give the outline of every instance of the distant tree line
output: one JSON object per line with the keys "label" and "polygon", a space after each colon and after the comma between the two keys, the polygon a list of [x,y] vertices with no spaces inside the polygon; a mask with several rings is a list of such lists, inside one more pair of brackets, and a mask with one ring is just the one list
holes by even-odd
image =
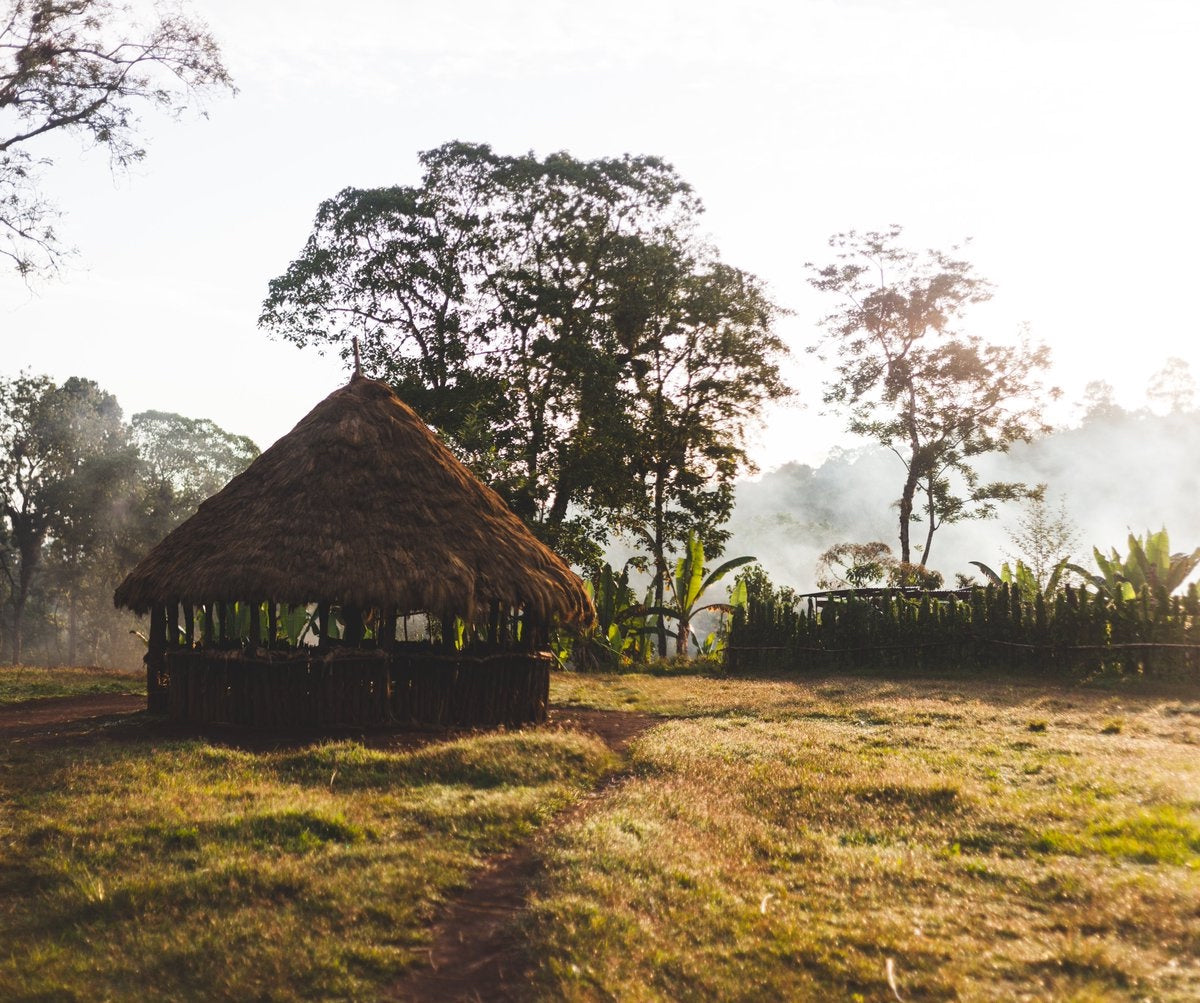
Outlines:
{"label": "distant tree line", "polygon": [[0,648],[16,665],[30,657],[42,662],[73,664],[140,657],[141,649],[129,634],[136,620],[116,614],[111,601],[115,586],[136,561],[259,453],[250,439],[228,433],[210,421],[153,411],[139,413],[126,423],[116,399],[91,380],[73,377],[60,384],[45,376],[23,374],[14,378],[0,378],[0,602]]}

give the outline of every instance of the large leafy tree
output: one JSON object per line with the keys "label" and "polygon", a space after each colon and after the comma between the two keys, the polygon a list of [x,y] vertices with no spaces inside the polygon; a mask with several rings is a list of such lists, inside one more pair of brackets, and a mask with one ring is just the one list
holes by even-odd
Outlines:
{"label": "large leafy tree", "polygon": [[[900,561],[910,563],[914,549],[920,549],[922,565],[928,562],[935,530],[949,522],[994,516],[997,502],[1038,496],[1039,488],[1013,482],[982,482],[973,464],[980,455],[1002,452],[1047,430],[1041,404],[1058,391],[1043,389],[1039,375],[1048,364],[1048,349],[1021,340],[1017,345],[991,344],[959,327],[967,308],[991,298],[991,287],[965,260],[941,251],[914,252],[900,245],[901,229],[896,226],[884,232],[844,233],[830,239],[837,260],[823,267],[809,265],[813,287],[836,296],[842,305],[823,320],[827,338],[821,344],[836,356],[836,369],[823,397],[826,403],[847,414],[849,431],[876,440],[893,450],[903,464],[904,477],[898,502]],[[910,535],[911,524],[923,516],[926,523],[924,546],[914,547]]]}
{"label": "large leafy tree", "polygon": [[60,564],[80,574],[92,555],[100,521],[109,518],[134,466],[134,456],[116,399],[88,379],[72,378],[57,386],[49,377],[24,375],[0,381],[0,509],[3,513],[7,540],[0,561],[7,589],[11,651],[14,665],[22,661],[25,612],[44,564],[48,544],[57,544]]}
{"label": "large leafy tree", "polygon": [[121,547],[123,565],[138,560],[146,550],[194,512],[201,502],[224,487],[232,477],[247,467],[259,454],[258,446],[248,437],[229,433],[209,419],[194,419],[170,412],[146,411],[134,415],[130,424],[130,435],[137,452],[137,472],[127,516],[124,520]]}
{"label": "large leafy tree", "polygon": [[143,158],[145,152],[139,132],[139,113],[154,107],[174,115],[200,100],[205,92],[232,86],[216,42],[202,23],[177,9],[158,13],[150,24],[139,25],[127,7],[109,0],[0,0],[0,252],[23,276],[54,267],[66,251],[53,227],[58,213],[42,192],[40,169],[49,162],[42,138],[53,133],[71,133],[106,151],[114,168],[124,169]]}
{"label": "large leafy tree", "polygon": [[[23,659],[27,635],[43,616],[52,636],[66,635],[65,657],[74,664],[81,653],[97,658],[104,643],[114,650],[128,624],[114,619],[110,596],[118,580],[145,552],[251,461],[259,451],[249,439],[226,432],[210,421],[161,412],[142,412],[125,425],[116,399],[89,380],[74,377],[59,385],[48,377],[25,375],[0,381],[0,584],[6,601],[4,623],[14,662]],[[80,641],[86,626],[87,645]]]}
{"label": "large leafy tree", "polygon": [[[365,369],[389,381],[534,528],[569,557],[590,564],[609,529],[646,525],[645,487],[657,478],[660,516],[721,487],[744,458],[741,434],[762,401],[783,392],[774,359],[782,347],[769,331],[775,309],[752,277],[723,265],[692,233],[700,203],[671,167],[652,157],[632,157],[582,161],[567,155],[502,157],[486,146],[454,142],[421,155],[423,178],[417,186],[367,191],[347,190],[322,205],[303,253],[270,286],[260,323],[296,344],[338,348],[348,357],[350,338],[359,337]],[[657,531],[656,563],[669,539],[683,540],[687,530]],[[728,514],[728,497],[703,518],[715,525]],[[654,410],[653,394],[671,403]]]}
{"label": "large leafy tree", "polygon": [[[734,477],[752,466],[745,449],[747,433],[766,403],[788,395],[777,364],[785,349],[773,330],[778,311],[753,276],[720,262],[708,248],[655,245],[630,256],[614,319],[625,360],[628,409],[637,432],[630,451],[631,495],[622,513],[622,524],[647,551],[655,569],[655,605],[662,607],[669,574],[668,554],[696,537],[718,555],[729,535],[723,528],[732,511]],[[659,650],[665,656],[667,638],[660,619]]]}

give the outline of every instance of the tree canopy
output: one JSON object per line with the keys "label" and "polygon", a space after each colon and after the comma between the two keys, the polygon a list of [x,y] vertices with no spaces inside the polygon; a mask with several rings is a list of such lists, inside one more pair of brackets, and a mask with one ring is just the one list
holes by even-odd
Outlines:
{"label": "tree canopy", "polygon": [[[298,258],[270,286],[259,323],[298,345],[338,348],[348,358],[350,338],[360,339],[364,370],[388,381],[531,526],[569,558],[594,566],[607,533],[621,528],[653,541],[656,563],[666,568],[665,547],[685,541],[688,528],[706,533],[729,514],[728,484],[747,463],[743,435],[763,403],[786,393],[777,365],[784,348],[772,331],[776,310],[756,278],[728,265],[694,232],[700,201],[669,165],[649,156],[581,161],[567,154],[502,156],[487,146],[454,142],[421,154],[423,177],[417,186],[344,191],[320,206],[312,233]],[[685,513],[668,524],[665,512]]]}
{"label": "tree canopy", "polygon": [[915,252],[900,246],[901,228],[880,232],[838,234],[829,240],[837,259],[824,267],[809,265],[813,287],[837,296],[843,305],[824,319],[825,347],[831,347],[837,360],[834,376],[827,385],[823,401],[848,415],[848,430],[887,445],[901,459],[905,474],[898,502],[900,562],[911,562],[910,524],[923,515],[927,525],[920,563],[928,563],[934,532],[946,522],[994,516],[997,501],[1037,496],[1039,488],[1013,482],[981,483],[973,462],[981,455],[1002,451],[1049,429],[1042,417],[1042,403],[1058,391],[1044,389],[1038,376],[1049,363],[1049,350],[1022,339],[1015,345],[992,344],[958,326],[968,308],[991,297],[991,286],[964,260],[940,251]]}
{"label": "tree canopy", "polygon": [[[40,140],[49,134],[65,131],[107,151],[112,167],[124,170],[146,154],[139,132],[139,112],[153,107],[175,115],[201,100],[206,91],[233,87],[217,44],[202,22],[175,9],[158,13],[150,25],[138,24],[127,8],[108,0],[9,0],[0,3],[0,253],[24,276],[55,267],[66,251],[54,228],[58,212],[42,191],[40,169],[50,163]],[[30,151],[42,147],[41,157]]]}
{"label": "tree canopy", "polygon": [[163,412],[142,412],[125,424],[117,399],[90,380],[73,377],[60,384],[45,376],[24,374],[0,380],[0,595],[4,602],[0,625],[14,662],[21,661],[30,620],[54,634],[57,623],[67,636],[66,658],[76,663],[80,623],[90,624],[93,653],[99,636],[113,633],[112,590],[127,570],[201,502],[249,464],[259,451],[248,438],[229,434],[211,422]]}
{"label": "tree canopy", "polygon": [[81,567],[94,549],[97,519],[109,516],[122,482],[131,474],[134,461],[117,401],[91,381],[73,377],[57,387],[48,377],[24,375],[0,381],[0,507],[5,517],[6,546],[0,549],[0,562],[8,587],[12,660],[19,665],[22,657],[24,614],[48,543],[56,543],[63,563]]}

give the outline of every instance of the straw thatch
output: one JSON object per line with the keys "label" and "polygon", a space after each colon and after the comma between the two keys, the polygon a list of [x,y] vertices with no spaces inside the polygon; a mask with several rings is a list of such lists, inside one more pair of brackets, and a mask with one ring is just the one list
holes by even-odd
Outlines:
{"label": "straw thatch", "polygon": [[590,623],[595,613],[579,579],[557,555],[535,538],[495,492],[480,483],[386,385],[357,375],[346,386],[334,392],[146,556],[115,591],[115,603],[141,613],[157,604],[229,601],[289,603],[335,602],[402,613],[421,611],[475,621],[496,601],[506,608],[523,608],[536,622]]}

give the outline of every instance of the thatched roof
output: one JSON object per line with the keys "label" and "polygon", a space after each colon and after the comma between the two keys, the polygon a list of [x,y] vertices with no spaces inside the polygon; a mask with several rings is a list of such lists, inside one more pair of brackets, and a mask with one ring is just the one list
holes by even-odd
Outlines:
{"label": "thatched roof", "polygon": [[557,555],[535,538],[495,492],[481,483],[385,384],[356,375],[348,385],[334,392],[148,554],[115,591],[115,603],[143,613],[159,602],[266,601],[295,604],[325,601],[477,619],[495,599],[508,607],[523,607],[540,622],[589,623],[595,614],[580,580]]}

